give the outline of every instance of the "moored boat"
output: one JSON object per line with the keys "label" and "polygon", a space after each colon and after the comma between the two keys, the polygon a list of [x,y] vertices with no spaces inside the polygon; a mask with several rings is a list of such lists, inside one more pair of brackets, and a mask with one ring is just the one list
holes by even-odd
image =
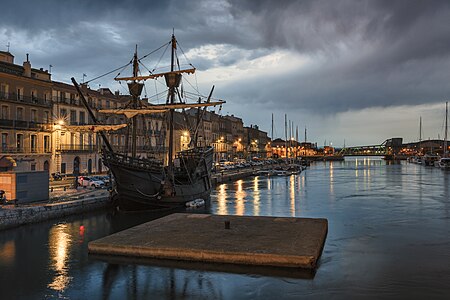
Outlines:
{"label": "moored boat", "polygon": [[440,158],[440,156],[429,153],[426,153],[422,158],[423,165],[428,166],[434,166],[435,164],[435,162],[439,162]]}
{"label": "moored boat", "polygon": [[441,158],[439,162],[439,167],[444,170],[450,170],[450,158]]}

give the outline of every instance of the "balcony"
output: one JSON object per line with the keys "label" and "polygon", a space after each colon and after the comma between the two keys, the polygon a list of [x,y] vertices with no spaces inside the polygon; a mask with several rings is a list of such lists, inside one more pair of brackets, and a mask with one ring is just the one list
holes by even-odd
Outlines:
{"label": "balcony", "polygon": [[2,145],[0,148],[0,153],[5,154],[22,154],[26,155],[31,154],[43,154],[47,155],[51,154],[51,148],[49,147],[43,148],[45,147],[11,147],[6,145]]}
{"label": "balcony", "polygon": [[27,121],[18,120],[0,119],[0,128],[22,129],[29,130],[40,130],[47,124],[42,123]]}
{"label": "balcony", "polygon": [[97,152],[99,149],[100,148],[96,145],[75,144],[74,144],[62,144],[57,147],[57,151],[66,152]]}
{"label": "balcony", "polygon": [[0,92],[0,100],[5,100],[23,103],[28,104],[40,105],[41,106],[49,107],[52,105],[51,104],[50,100],[40,98],[33,96],[29,96],[19,95],[15,93],[10,93]]}
{"label": "balcony", "polygon": [[53,96],[52,99],[54,103],[62,104],[66,104],[78,106],[82,103],[78,100],[73,98],[62,98],[57,96]]}

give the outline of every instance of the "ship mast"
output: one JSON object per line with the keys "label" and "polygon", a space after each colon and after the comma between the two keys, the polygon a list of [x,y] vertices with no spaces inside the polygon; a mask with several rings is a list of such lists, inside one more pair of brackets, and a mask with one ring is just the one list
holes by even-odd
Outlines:
{"label": "ship mast", "polygon": [[[131,154],[133,159],[134,158],[136,157],[136,143],[137,137],[136,139],[137,123],[137,116],[133,116],[131,120],[132,124],[132,149]],[[137,44],[136,47],[133,60],[133,77],[137,77],[139,65],[138,66],[137,48]],[[132,107],[133,109],[137,109],[138,105],[137,104],[138,100],[135,92],[132,96]],[[133,84],[136,84],[136,80],[133,80]]]}
{"label": "ship mast", "polygon": [[446,109],[445,126],[445,130],[444,147],[444,157],[446,158],[448,156],[447,145],[447,141],[448,135],[447,137],[448,131],[448,102],[446,102]]}
{"label": "ship mast", "polygon": [[[174,68],[174,63],[176,44],[176,39],[173,33],[172,35],[171,46],[171,77],[173,77],[168,79],[169,91],[169,95],[168,104],[174,104],[175,100],[175,83],[170,80],[171,79],[175,81],[176,75],[177,74],[173,74]],[[169,140],[168,159],[168,163],[169,173],[172,177],[173,173],[172,171],[173,153],[173,144],[174,126],[173,122],[174,116],[174,110],[170,108],[169,113]]]}

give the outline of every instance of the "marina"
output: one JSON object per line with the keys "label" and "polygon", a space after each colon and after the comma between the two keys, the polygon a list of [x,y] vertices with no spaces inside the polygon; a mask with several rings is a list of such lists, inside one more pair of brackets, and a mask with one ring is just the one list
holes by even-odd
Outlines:
{"label": "marina", "polygon": [[[303,297],[311,299],[360,297],[365,298],[446,298],[450,290],[448,279],[450,273],[444,262],[449,261],[450,245],[448,223],[450,219],[450,174],[438,168],[429,168],[404,162],[392,164],[377,157],[356,157],[340,162],[316,162],[300,174],[283,177],[252,176],[218,185],[212,192],[210,206],[194,211],[216,215],[328,218],[328,235],[317,269],[312,276],[302,275],[274,270],[243,267],[216,267],[204,263],[188,264],[177,262],[126,260],[106,260],[88,255],[88,243],[112,234],[166,215],[161,213],[130,215],[106,211],[68,217],[64,219],[28,225],[0,232],[0,266],[2,270],[0,280],[10,282],[11,290],[0,290],[1,298],[10,298],[14,295],[24,298],[66,297],[71,298],[106,298],[113,299],[153,297],[168,298],[182,297],[236,299],[273,298],[279,295],[293,299]],[[19,281],[31,282],[26,290],[18,288]],[[44,246],[34,248],[32,257],[27,254],[31,244]],[[20,272],[25,267],[29,272]]]}

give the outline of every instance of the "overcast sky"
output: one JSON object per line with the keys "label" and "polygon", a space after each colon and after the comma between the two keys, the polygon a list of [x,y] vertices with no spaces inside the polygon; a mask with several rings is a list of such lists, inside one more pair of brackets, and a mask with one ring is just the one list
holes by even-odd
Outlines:
{"label": "overcast sky", "polygon": [[[136,43],[140,54],[145,54],[169,41],[173,28],[183,50],[190,62],[198,68],[197,77],[188,78],[194,86],[197,81],[201,91],[206,95],[215,84],[214,96],[228,101],[221,111],[242,117],[246,125],[257,124],[270,135],[272,112],[275,119],[275,137],[284,137],[284,113],[298,127],[303,140],[304,127],[308,127],[308,139],[322,145],[326,142],[340,147],[345,140],[347,145],[378,144],[391,137],[401,136],[408,142],[419,138],[419,116],[423,118],[423,138],[442,138],[445,113],[445,101],[450,99],[450,1],[333,0],[295,1],[246,0],[164,1],[94,1],[90,0],[66,1],[55,0],[31,1],[2,1],[2,15],[0,22],[0,49],[5,50],[8,43],[17,63],[22,63],[28,52],[33,67],[48,69],[51,63],[53,79],[69,83],[72,76],[82,82],[82,74],[86,73],[88,80],[127,63],[132,56]],[[109,77],[89,83],[91,88],[106,87],[119,88]],[[147,85],[148,94],[155,93],[154,82]],[[153,67],[159,56],[146,62],[149,68]]]}

